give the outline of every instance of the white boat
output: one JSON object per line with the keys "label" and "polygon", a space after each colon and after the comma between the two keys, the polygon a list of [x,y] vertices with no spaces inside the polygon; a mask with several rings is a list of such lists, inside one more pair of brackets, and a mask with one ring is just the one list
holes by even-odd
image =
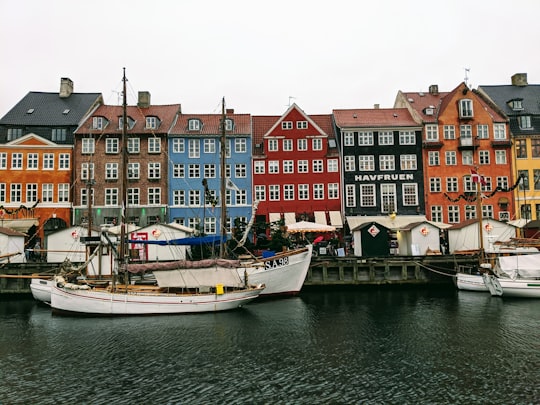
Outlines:
{"label": "white boat", "polygon": [[487,292],[488,289],[484,281],[483,275],[479,271],[479,269],[468,266],[459,266],[454,279],[456,287],[460,290],[482,292]]}
{"label": "white boat", "polygon": [[40,302],[49,304],[51,301],[51,288],[53,284],[52,278],[31,278],[30,288],[33,298]]}
{"label": "white boat", "polygon": [[491,277],[490,281],[496,286],[500,286],[499,290],[492,291],[492,295],[496,295],[504,297],[535,298],[540,298],[540,254],[527,254],[529,255],[506,256],[502,256],[497,259],[497,263],[494,269],[496,277]]}

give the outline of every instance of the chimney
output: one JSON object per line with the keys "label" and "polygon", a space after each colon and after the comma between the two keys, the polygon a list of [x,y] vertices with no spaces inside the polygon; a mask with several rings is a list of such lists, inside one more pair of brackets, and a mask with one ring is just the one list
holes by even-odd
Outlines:
{"label": "chimney", "polygon": [[72,93],[74,88],[73,81],[68,78],[61,78],[61,82],[59,96],[61,98],[69,98]]}
{"label": "chimney", "polygon": [[374,104],[374,109],[379,109],[380,108],[380,104]]}
{"label": "chimney", "polygon": [[138,94],[138,102],[137,106],[141,108],[146,108],[150,107],[151,103],[151,97],[150,92],[146,91],[139,91]]}
{"label": "chimney", "polygon": [[434,84],[436,85],[430,85],[429,88],[429,93],[432,95],[437,95],[439,94],[438,85]]}
{"label": "chimney", "polygon": [[232,109],[228,108],[227,110],[226,108],[226,114],[228,114],[233,115],[234,113],[234,109]]}
{"label": "chimney", "polygon": [[516,73],[511,77],[511,81],[513,86],[518,86],[523,87],[528,85],[527,78],[527,73]]}

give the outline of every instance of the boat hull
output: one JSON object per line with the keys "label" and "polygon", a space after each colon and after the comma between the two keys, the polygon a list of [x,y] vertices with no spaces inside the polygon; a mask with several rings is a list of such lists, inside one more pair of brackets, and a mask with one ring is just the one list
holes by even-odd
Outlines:
{"label": "boat hull", "polygon": [[281,254],[274,257],[267,258],[260,262],[258,266],[248,266],[237,268],[238,275],[243,279],[245,274],[247,274],[249,284],[264,284],[266,287],[260,297],[281,296],[293,296],[299,294],[303,286],[311,262],[312,250],[312,244],[303,249],[298,252],[290,254]]}
{"label": "boat hull", "polygon": [[487,287],[481,274],[474,274],[460,273],[458,272],[455,277],[455,281],[456,287],[460,290],[470,291],[485,292],[489,291]]}
{"label": "boat hull", "polygon": [[502,289],[502,296],[505,297],[528,298],[540,298],[540,280],[532,279],[514,279],[516,280],[502,278],[498,278],[499,283]]}
{"label": "boat hull", "polygon": [[178,294],[130,292],[129,293],[104,291],[96,289],[82,290],[75,290],[55,285],[51,285],[51,307],[55,313],[65,313],[95,315],[144,315],[167,314],[181,314],[226,311],[240,307],[250,302],[259,296],[264,286],[257,287],[235,291],[226,292],[222,294],[211,293],[197,294]]}
{"label": "boat hull", "polygon": [[35,278],[31,280],[30,286],[31,292],[34,298],[38,301],[45,303],[51,303],[51,287],[54,281],[48,280]]}

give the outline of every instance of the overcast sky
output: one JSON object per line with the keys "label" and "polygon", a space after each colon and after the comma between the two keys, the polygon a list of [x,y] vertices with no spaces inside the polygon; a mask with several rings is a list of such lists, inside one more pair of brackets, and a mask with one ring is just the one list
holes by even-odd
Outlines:
{"label": "overcast sky", "polygon": [[150,91],[152,104],[181,104],[184,113],[212,113],[220,111],[221,98],[225,97],[227,106],[236,112],[258,115],[281,115],[293,101],[308,114],[328,114],[339,108],[372,108],[374,104],[390,109],[398,91],[427,91],[430,84],[438,84],[440,92],[452,90],[467,77],[469,85],[508,84],[513,73],[528,73],[529,83],[540,84],[540,47],[539,0],[378,0],[374,1],[346,0],[323,1],[319,0],[170,0],[100,0],[84,1],[62,0],[0,0],[0,35],[1,75],[0,116],[4,115],[30,91],[59,92],[60,77],[68,77],[74,81],[75,92],[102,92],[106,104],[119,104],[123,66],[128,74],[128,104],[136,103],[137,91]]}

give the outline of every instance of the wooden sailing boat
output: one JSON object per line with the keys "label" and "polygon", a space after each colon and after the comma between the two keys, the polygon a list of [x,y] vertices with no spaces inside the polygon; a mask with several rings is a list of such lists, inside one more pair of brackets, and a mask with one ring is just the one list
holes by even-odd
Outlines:
{"label": "wooden sailing boat", "polygon": [[187,313],[222,311],[240,307],[258,297],[265,288],[263,284],[249,285],[246,279],[242,280],[235,267],[209,266],[203,269],[183,269],[176,267],[165,269],[153,269],[158,285],[145,286],[133,285],[129,282],[126,224],[127,181],[127,112],[126,78],[124,68],[123,81],[122,177],[122,203],[120,244],[118,251],[116,275],[124,278],[120,281],[114,275],[110,284],[104,287],[98,287],[71,282],[58,275],[51,286],[51,306],[54,312],[63,313],[102,315],[180,314]]}

